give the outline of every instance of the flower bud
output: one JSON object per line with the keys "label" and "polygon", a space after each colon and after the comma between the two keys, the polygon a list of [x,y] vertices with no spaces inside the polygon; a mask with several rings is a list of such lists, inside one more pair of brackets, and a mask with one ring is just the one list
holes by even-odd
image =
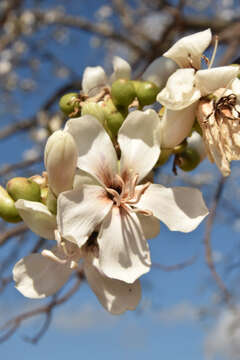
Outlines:
{"label": "flower bud", "polygon": [[116,137],[118,133],[118,131],[122,124],[124,120],[124,118],[123,114],[119,111],[117,109],[114,105],[111,99],[108,100],[101,104],[105,116],[107,127],[114,136]]}
{"label": "flower bud", "polygon": [[182,153],[177,155],[176,158],[176,163],[180,169],[181,168],[184,171],[191,171],[195,169],[199,164],[201,160],[200,161],[200,157],[198,153],[195,149],[191,148],[186,148]]}
{"label": "flower bud", "polygon": [[56,196],[60,193],[67,190],[71,189],[73,184],[73,180],[75,172],[77,161],[77,157],[78,153],[76,144],[71,134],[65,131],[59,130],[51,135],[48,140],[45,148],[44,161],[48,176],[49,185],[53,192]]}
{"label": "flower bud", "polygon": [[68,93],[61,97],[60,101],[59,102],[59,106],[62,112],[67,116],[76,117],[80,116],[79,93]]}
{"label": "flower bud", "polygon": [[104,112],[102,108],[98,103],[92,102],[88,101],[90,102],[87,102],[83,103],[82,108],[81,114],[82,116],[87,115],[91,115],[98,119],[100,122],[100,123],[104,124],[105,120]]}
{"label": "flower bud", "polygon": [[21,199],[39,202],[41,201],[41,195],[40,186],[35,182],[33,180],[22,177],[17,177],[10,180],[9,180],[6,187],[7,191],[14,201],[18,201],[16,200]]}
{"label": "flower bud", "polygon": [[161,153],[159,158],[155,166],[155,168],[163,165],[167,162],[172,153],[172,150],[170,149],[161,149]]}
{"label": "flower bud", "polygon": [[115,105],[117,106],[121,106],[128,107],[133,101],[136,96],[135,90],[133,85],[132,82],[126,79],[117,79],[119,80],[114,81],[112,85],[111,92],[112,99]]}
{"label": "flower bud", "polygon": [[48,187],[43,187],[45,188],[41,188],[41,202],[46,205],[47,201],[48,189]]}
{"label": "flower bud", "polygon": [[207,155],[206,150],[203,139],[202,138],[197,131],[193,131],[192,135],[187,139],[188,148],[194,149],[196,151],[200,157],[200,161],[203,161]]}
{"label": "flower bud", "polygon": [[160,90],[158,86],[152,82],[148,81],[133,81],[133,82],[138,100],[140,105],[143,106],[149,105],[154,103],[156,101],[156,97]]}
{"label": "flower bud", "polygon": [[10,196],[6,190],[1,186],[0,187],[0,217],[4,219],[5,221],[14,223],[19,222],[22,220],[18,213],[18,212],[15,206],[14,201]]}

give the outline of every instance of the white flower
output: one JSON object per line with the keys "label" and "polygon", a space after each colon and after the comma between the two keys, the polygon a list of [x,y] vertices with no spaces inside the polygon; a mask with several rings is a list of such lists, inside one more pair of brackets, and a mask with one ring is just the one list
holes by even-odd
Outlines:
{"label": "white flower", "polygon": [[13,270],[13,277],[15,281],[17,289],[26,297],[38,299],[53,295],[66,283],[71,275],[78,267],[79,261],[82,261],[83,270],[89,284],[92,289],[105,309],[114,314],[119,314],[129,310],[134,310],[140,301],[141,295],[141,288],[138,280],[132,284],[128,284],[118,280],[109,279],[100,271],[98,258],[94,254],[98,251],[91,246],[91,241],[80,250],[78,246],[65,240],[61,239],[56,229],[57,228],[56,219],[43,204],[19,199],[16,206],[23,219],[30,229],[40,236],[50,239],[54,239],[57,234],[58,245],[49,250],[45,250],[40,254],[31,254],[18,261]]}
{"label": "white flower", "polygon": [[187,232],[194,230],[208,213],[201,194],[198,190],[190,188],[166,188],[160,185],[152,184],[143,180],[153,167],[158,159],[160,153],[159,144],[156,140],[155,133],[159,123],[158,115],[151,109],[145,112],[135,111],[129,114],[119,131],[118,142],[121,152],[121,159],[119,164],[115,150],[109,137],[100,123],[94,117],[87,115],[81,118],[69,120],[66,125],[66,130],[70,132],[74,138],[78,147],[78,168],[87,173],[96,180],[92,183],[84,184],[77,182],[73,190],[62,193],[58,199],[58,209],[57,214],[58,230],[63,238],[76,244],[81,248],[86,243],[93,232],[97,230],[98,236],[96,240],[99,250],[99,267],[104,274],[110,278],[132,283],[143,274],[149,271],[151,263],[149,251],[146,238],[155,237],[159,231],[159,224],[158,219],[164,222],[171,230]]}
{"label": "white flower", "polygon": [[[211,32],[209,29],[193,35],[187,36],[180,40],[163,55],[174,60],[179,66],[188,68],[179,69],[170,76],[164,89],[158,94],[157,99],[165,108],[162,126],[162,134],[168,134],[163,138],[162,147],[169,148],[176,146],[188,136],[195,120],[196,113],[196,109],[199,99],[214,92],[216,90],[223,87],[229,87],[238,74],[239,70],[239,66],[228,66],[198,70],[200,68],[202,53],[208,46],[211,40]],[[172,132],[174,127],[174,135],[168,136]],[[211,60],[210,65],[213,65]]]}

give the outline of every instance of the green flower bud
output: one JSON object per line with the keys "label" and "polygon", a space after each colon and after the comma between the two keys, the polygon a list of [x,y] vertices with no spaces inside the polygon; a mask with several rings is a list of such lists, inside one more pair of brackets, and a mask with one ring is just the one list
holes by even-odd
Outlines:
{"label": "green flower bud", "polygon": [[114,105],[111,99],[109,99],[102,104],[102,109],[103,109],[106,121],[107,127],[114,136],[116,137],[121,126],[124,120],[124,116],[122,114]]}
{"label": "green flower bud", "polygon": [[117,79],[119,80],[114,81],[112,85],[111,92],[112,99],[115,105],[117,106],[121,106],[128,107],[133,101],[136,96],[135,90],[133,85],[132,82],[126,79]]}
{"label": "green flower bud", "polygon": [[87,115],[91,115],[98,119],[100,123],[104,124],[105,120],[104,112],[102,108],[98,103],[92,102],[89,101],[88,103],[87,101],[82,105],[82,109],[81,114],[82,116]]}
{"label": "green flower bud", "polygon": [[187,148],[182,153],[177,155],[176,162],[176,163],[180,169],[181,168],[184,171],[191,171],[195,169],[199,164],[201,160],[200,157],[199,153],[194,149],[192,148]]}
{"label": "green flower bud", "polygon": [[135,88],[136,93],[140,106],[144,106],[153,104],[156,100],[156,97],[160,90],[158,86],[155,84],[151,82],[147,81],[132,81],[133,84]]}
{"label": "green flower bud", "polygon": [[19,215],[14,203],[14,201],[10,196],[6,190],[1,186],[0,187],[0,217],[4,219],[5,221],[9,222],[14,223],[22,221],[21,217]]}
{"label": "green flower bud", "polygon": [[41,195],[40,186],[35,182],[33,180],[22,177],[17,177],[10,180],[9,180],[6,187],[7,191],[13,199],[15,202],[19,199],[21,199],[39,202],[41,201]]}
{"label": "green flower bud", "polygon": [[72,189],[73,181],[75,173],[77,161],[78,152],[76,144],[71,134],[66,131],[58,130],[51,135],[48,140],[45,149],[44,157],[44,161],[48,176],[49,186],[53,192],[56,196],[60,193],[64,191]]}
{"label": "green flower bud", "polygon": [[67,116],[76,117],[80,116],[79,93],[68,93],[61,97],[60,101],[59,102],[59,106],[62,112]]}
{"label": "green flower bud", "polygon": [[57,213],[57,200],[56,198],[50,189],[49,188],[47,195],[46,204],[50,212],[54,214],[55,216]]}

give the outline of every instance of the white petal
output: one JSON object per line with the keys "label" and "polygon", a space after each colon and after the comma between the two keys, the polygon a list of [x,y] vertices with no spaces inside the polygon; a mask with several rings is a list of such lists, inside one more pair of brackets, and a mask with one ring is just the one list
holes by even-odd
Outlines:
{"label": "white petal", "polygon": [[107,85],[107,77],[103,68],[99,66],[95,66],[97,67],[88,67],[84,70],[82,82],[82,89],[84,93],[90,96],[94,96],[101,88]]}
{"label": "white petal", "polygon": [[94,185],[83,185],[83,186],[75,190],[65,192],[61,194],[58,199],[58,207],[57,216],[58,228],[62,236],[66,239],[77,244],[80,248],[88,239],[88,238],[96,228],[103,220],[110,210],[113,203],[107,196],[105,191],[102,187]]}
{"label": "white petal", "polygon": [[165,110],[161,121],[159,130],[161,142],[161,148],[172,148],[176,146],[182,142],[190,133],[195,119],[195,112],[197,103],[195,103],[181,110],[176,111],[165,108]]}
{"label": "white petal", "polygon": [[82,117],[69,120],[66,124],[66,130],[71,133],[74,138],[78,148],[78,160],[77,164],[79,168],[89,173],[98,179],[102,183],[108,186],[111,185],[114,176],[117,172],[117,157],[112,143],[107,133],[97,119],[90,115],[86,115]]}
{"label": "white petal", "polygon": [[137,216],[135,213],[128,214],[124,209],[120,209],[115,206],[105,219],[102,224],[98,238],[99,252],[99,266],[105,275],[111,278],[121,280],[128,283],[132,283],[142,275],[150,270],[151,263],[149,249],[141,225]]}
{"label": "white petal", "polygon": [[87,280],[92,289],[100,302],[106,310],[113,314],[120,314],[128,310],[134,310],[137,306],[141,298],[141,288],[139,280],[136,281],[132,284],[128,284],[119,280],[111,279],[105,276],[99,272],[98,267],[98,261],[96,258],[94,265],[88,261],[84,261],[84,269]]}
{"label": "white petal", "polygon": [[176,62],[180,67],[192,67],[199,69],[201,65],[201,57],[203,53],[210,44],[212,37],[211,31],[212,30],[208,29],[185,37],[184,37],[176,42],[168,51],[163,54],[164,57],[170,58]]}
{"label": "white petal", "polygon": [[159,157],[160,152],[159,143],[156,138],[155,134],[160,123],[160,120],[156,112],[152,110],[145,111],[134,111],[129,114],[121,127],[119,131],[118,140],[121,150],[121,160],[120,165],[122,174],[131,172],[139,174],[139,181],[145,177],[148,174],[155,164]]}
{"label": "white petal", "polygon": [[15,203],[16,208],[18,209],[19,213],[23,220],[26,224],[33,232],[42,237],[51,240],[55,238],[54,232],[57,226],[56,221],[56,216],[51,213],[46,206],[38,202],[29,201],[20,199]]}
{"label": "white petal", "polygon": [[116,80],[121,78],[126,79],[130,79],[131,75],[131,67],[128,62],[121,58],[122,57],[115,56],[113,59],[113,67],[114,71],[111,77],[111,82],[113,82]]}
{"label": "white petal", "polygon": [[203,96],[213,93],[216,90],[220,88],[230,87],[233,80],[237,77],[239,70],[237,66],[224,66],[222,67],[218,67],[210,69],[203,70],[199,70],[196,74],[196,86],[200,89],[202,97]]}
{"label": "white petal", "polygon": [[201,192],[197,189],[186,187],[179,187],[167,188],[157,184],[151,184],[142,196],[137,206],[140,209],[147,209],[152,211],[154,216],[166,224],[170,230],[175,231],[189,232],[195,229],[208,214],[208,210],[203,200]]}
{"label": "white petal", "polygon": [[67,281],[71,275],[72,271],[69,267],[63,264],[60,264],[40,254],[31,254],[18,261],[14,267],[13,272],[13,277],[16,284],[16,288],[25,296],[29,298],[33,298],[38,299],[46,297],[52,295],[58,291]]}
{"label": "white petal", "polygon": [[237,97],[238,99],[238,103],[240,100],[240,80],[239,78],[235,78],[232,83],[231,86],[231,88],[233,92]]}
{"label": "white petal", "polygon": [[193,69],[180,69],[173,73],[170,77],[167,82],[166,86],[157,96],[157,100],[163,105],[172,110],[180,110],[191,105],[199,99],[201,95],[200,91],[195,85],[195,73]]}
{"label": "white petal", "polygon": [[139,219],[144,235],[146,239],[150,239],[154,238],[159,234],[160,230],[160,223],[159,219],[158,219],[153,216],[146,216],[142,214],[138,213],[137,215]]}
{"label": "white petal", "polygon": [[97,185],[101,186],[101,184],[92,176],[88,173],[82,170],[78,169],[76,169],[73,185],[73,189],[76,189],[80,187],[85,184],[86,185]]}
{"label": "white petal", "polygon": [[156,58],[147,68],[142,75],[142,79],[146,81],[150,81],[154,83],[160,88],[164,87],[168,78],[177,68],[177,66],[175,62],[170,59],[167,59],[163,57]]}

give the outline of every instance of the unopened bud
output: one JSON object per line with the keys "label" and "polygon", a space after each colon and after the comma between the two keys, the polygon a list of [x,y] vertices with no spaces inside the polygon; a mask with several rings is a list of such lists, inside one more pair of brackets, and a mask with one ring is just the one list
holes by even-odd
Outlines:
{"label": "unopened bud", "polygon": [[194,149],[198,154],[200,158],[200,161],[203,161],[206,157],[207,155],[205,146],[204,142],[202,138],[199,134],[198,132],[194,131],[191,136],[187,139],[188,148]]}
{"label": "unopened bud", "polygon": [[181,168],[184,171],[191,171],[193,170],[199,165],[200,161],[200,157],[197,151],[192,148],[186,148],[182,153],[177,155],[176,158],[176,163],[180,169]]}
{"label": "unopened bud", "polygon": [[173,148],[173,153],[176,154],[181,153],[186,149],[188,144],[186,140],[185,140],[180,144],[178,145]]}
{"label": "unopened bud", "polygon": [[128,107],[133,101],[136,96],[135,90],[133,85],[132,82],[126,79],[117,79],[119,80],[114,81],[112,85],[111,92],[112,99],[115,105],[117,106],[121,106]]}
{"label": "unopened bud", "polygon": [[111,99],[110,99],[108,100],[102,104],[102,109],[103,109],[106,121],[107,127],[112,134],[116,137],[118,133],[119,128],[120,128],[124,120],[124,117],[121,112],[120,113],[114,105]]}
{"label": "unopened bud", "polygon": [[61,97],[60,101],[59,102],[59,106],[62,112],[67,116],[76,117],[80,116],[79,93],[68,93]]}
{"label": "unopened bud", "polygon": [[159,88],[155,83],[148,81],[133,81],[133,82],[138,100],[140,105],[143,106],[149,105],[154,103],[156,101],[156,97],[159,92]]}
{"label": "unopened bud", "polygon": [[34,175],[29,178],[29,179],[33,181],[39,185],[40,187],[41,188],[42,188],[46,187],[47,183],[47,177],[45,176],[38,175]]}
{"label": "unopened bud", "polygon": [[14,201],[10,196],[6,190],[1,186],[0,187],[0,217],[5,220],[5,221],[14,223],[19,222],[22,220],[18,213],[18,212],[15,206]]}
{"label": "unopened bud", "polygon": [[100,104],[94,102],[86,101],[84,104],[83,102],[81,114],[82,116],[87,115],[91,115],[98,119],[100,123],[104,124],[105,120],[104,112]]}
{"label": "unopened bud", "polygon": [[32,201],[40,202],[41,200],[41,194],[40,187],[37,183],[30,179],[23,177],[17,177],[10,180],[9,180],[6,187],[7,191],[14,201],[18,201],[16,200],[21,199]]}
{"label": "unopened bud", "polygon": [[76,170],[77,158],[78,153],[76,144],[71,134],[67,132],[62,130],[58,130],[51,135],[48,140],[45,148],[44,159],[45,166],[48,174],[48,179],[49,185],[53,192],[56,196],[60,193],[64,191],[68,190],[72,188],[75,171]]}

